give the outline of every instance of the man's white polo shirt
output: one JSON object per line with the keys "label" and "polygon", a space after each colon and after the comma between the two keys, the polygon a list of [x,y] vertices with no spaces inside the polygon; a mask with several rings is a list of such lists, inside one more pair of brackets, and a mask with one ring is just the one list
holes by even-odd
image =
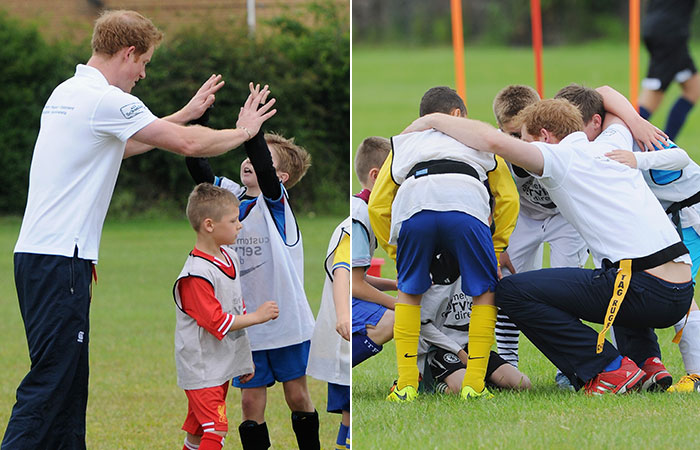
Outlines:
{"label": "man's white polo shirt", "polygon": [[77,245],[80,259],[97,260],[102,227],[115,185],[127,140],[137,132],[157,119],[138,98],[110,85],[100,71],[90,66],[78,65],[74,76],[56,87],[47,102],[42,113],[40,129],[31,164],[28,200],[15,252],[72,256]]}
{"label": "man's white polo shirt", "polygon": [[[547,190],[563,216],[576,228],[588,245],[597,268],[604,257],[614,262],[626,258],[636,258],[649,255],[680,241],[679,237],[660,204],[647,185],[639,171],[607,158],[605,153],[615,149],[632,150],[632,137],[628,129],[620,124],[610,125],[594,142],[589,142],[584,132],[575,132],[562,139],[559,144],[548,144],[541,142],[533,142],[541,151],[544,161],[543,175],[536,176]],[[688,254],[675,259],[689,264]]]}

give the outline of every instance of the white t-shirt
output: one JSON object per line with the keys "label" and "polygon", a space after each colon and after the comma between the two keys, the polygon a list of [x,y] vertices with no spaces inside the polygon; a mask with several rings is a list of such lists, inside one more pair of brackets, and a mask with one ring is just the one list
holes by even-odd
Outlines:
{"label": "white t-shirt", "polygon": [[110,85],[100,71],[90,66],[78,65],[74,76],[56,87],[43,109],[40,128],[31,164],[28,200],[15,252],[72,256],[77,245],[79,258],[97,261],[102,228],[124,153],[126,142],[131,136],[157,119],[138,98]]}
{"label": "white t-shirt", "polygon": [[[422,210],[443,211],[459,211],[473,216],[488,226],[488,219],[490,212],[488,191],[483,183],[487,178],[487,172],[495,169],[495,158],[492,153],[480,152],[464,145],[447,135],[435,130],[426,130],[392,137],[392,149],[393,155],[391,173],[393,180],[400,185],[392,205],[392,218],[390,244],[395,244],[399,235],[401,223]],[[479,176],[478,180],[471,176],[459,173],[436,174],[419,177],[407,177],[411,169],[420,162],[443,159],[466,163],[473,167]]]}
{"label": "white t-shirt", "polygon": [[[639,171],[605,157],[605,153],[615,149],[632,150],[632,137],[628,129],[618,124],[609,127],[593,142],[589,142],[583,132],[575,132],[566,137],[558,144],[532,142],[541,150],[544,160],[543,174],[539,178],[564,217],[577,229],[589,246],[596,266],[600,267],[601,259],[606,258],[614,262],[622,259],[648,256],[681,240],[660,204],[647,185]],[[689,258],[686,254],[681,260],[689,263]]]}

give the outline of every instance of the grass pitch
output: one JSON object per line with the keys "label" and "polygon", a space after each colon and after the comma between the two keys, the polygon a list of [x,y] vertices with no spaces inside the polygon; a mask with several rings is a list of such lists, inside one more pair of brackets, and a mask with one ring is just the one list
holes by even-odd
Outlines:
{"label": "grass pitch", "polygon": [[[392,383],[397,376],[394,343],[387,344],[382,352],[353,370],[353,446],[360,449],[544,448],[614,448],[618,447],[681,448],[698,445],[695,417],[700,405],[700,395],[642,394],[588,398],[581,394],[559,391],[554,382],[555,368],[524,336],[521,340],[520,367],[532,380],[535,389],[527,393],[496,392],[496,398],[490,401],[463,402],[452,396],[424,395],[411,404],[399,405],[383,401]],[[420,98],[429,87],[455,84],[451,48],[404,48],[363,46],[353,48],[352,71],[352,145],[354,150],[366,136],[376,135],[388,137],[398,134],[417,116]],[[543,56],[545,97],[552,97],[560,87],[572,82],[594,87],[607,84],[628,95],[628,60],[626,44],[595,43],[590,45],[546,48]],[[467,106],[470,117],[495,124],[491,107],[494,95],[507,84],[534,84],[533,56],[530,48],[475,48],[466,45]],[[700,113],[694,109],[676,141],[696,160],[700,162]],[[671,343],[672,329],[658,332],[665,364],[676,380],[685,373],[676,345]],[[651,121],[661,128],[665,125],[667,111],[680,92],[674,84]],[[381,251],[376,254],[388,260],[382,275],[395,276],[392,264]],[[647,56],[642,48],[641,75],[646,72]],[[353,192],[359,191],[359,184],[353,176]]]}
{"label": "grass pitch", "polygon": [[[180,428],[188,410],[184,392],[177,387],[173,353],[174,313],[172,287],[194,242],[194,235],[187,221],[183,220],[137,220],[121,223],[107,223],[102,238],[97,284],[94,289],[91,311],[90,381],[87,417],[87,447],[93,449],[181,449],[185,434]],[[15,398],[15,390],[29,368],[26,340],[14,288],[12,254],[20,223],[19,219],[0,219],[0,318],[0,336],[3,340],[0,349],[0,437],[4,432]],[[314,315],[318,312],[324,277],[323,262],[330,234],[343,217],[301,217],[298,222],[304,236],[306,287]],[[281,384],[269,389],[266,417],[273,446],[280,449],[297,448],[291,425],[291,414],[285,402]],[[321,441],[324,448],[330,447],[336,436],[340,415],[325,413],[327,384],[308,377],[312,399],[320,415]],[[229,431],[226,448],[240,448],[237,426],[241,422],[239,389],[230,388],[228,396]]]}

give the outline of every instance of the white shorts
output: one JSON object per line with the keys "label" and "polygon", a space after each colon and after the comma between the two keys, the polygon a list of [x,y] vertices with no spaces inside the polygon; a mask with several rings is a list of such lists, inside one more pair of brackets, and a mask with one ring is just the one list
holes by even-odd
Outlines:
{"label": "white shorts", "polygon": [[[588,257],[587,246],[584,240],[571,224],[560,214],[555,215],[542,220],[536,220],[520,213],[515,229],[511,235],[507,252],[511,262],[516,272],[524,272],[542,268],[542,244],[547,241],[550,245],[550,267],[583,267]],[[501,267],[504,276],[510,274],[507,268]]]}

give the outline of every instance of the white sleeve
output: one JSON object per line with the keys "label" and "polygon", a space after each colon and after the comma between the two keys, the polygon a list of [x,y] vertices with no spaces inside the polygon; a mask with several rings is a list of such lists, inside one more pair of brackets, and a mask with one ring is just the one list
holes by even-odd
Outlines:
{"label": "white sleeve", "polygon": [[601,143],[608,146],[612,149],[619,149],[632,151],[634,142],[632,135],[628,128],[620,124],[612,124],[603,131],[595,140],[596,143]]}
{"label": "white sleeve", "polygon": [[677,147],[667,149],[645,152],[635,152],[634,155],[637,161],[637,169],[642,170],[656,169],[659,170],[680,170],[687,166],[690,162],[690,158],[684,150]]}
{"label": "white sleeve", "polygon": [[456,354],[462,349],[458,344],[443,333],[431,322],[421,324],[420,336],[428,346],[428,349],[431,345],[438,347]]}
{"label": "white sleeve", "polygon": [[543,170],[542,175],[531,174],[536,178],[544,181],[547,189],[555,189],[559,187],[565,179],[568,172],[572,157],[572,151],[567,145],[549,144],[541,142],[532,142],[539,150],[542,154],[543,158]]}
{"label": "white sleeve", "polygon": [[438,289],[437,291],[433,290],[429,290],[424,296],[421,307],[421,322],[420,339],[422,339],[428,348],[432,345],[446,350],[456,354],[461,348],[458,344],[443,333],[436,324],[436,320],[440,314],[445,308],[446,298],[442,294],[442,290]]}
{"label": "white sleeve", "polygon": [[215,181],[215,185],[230,191],[239,198],[246,192],[246,188],[231,180],[227,178],[223,177],[216,177]]}
{"label": "white sleeve", "polygon": [[151,123],[158,118],[136,97],[126,93],[115,87],[107,92],[102,98],[98,104],[93,114],[91,122],[92,129],[95,134],[104,136],[109,135],[113,136],[124,142],[140,130]]}

